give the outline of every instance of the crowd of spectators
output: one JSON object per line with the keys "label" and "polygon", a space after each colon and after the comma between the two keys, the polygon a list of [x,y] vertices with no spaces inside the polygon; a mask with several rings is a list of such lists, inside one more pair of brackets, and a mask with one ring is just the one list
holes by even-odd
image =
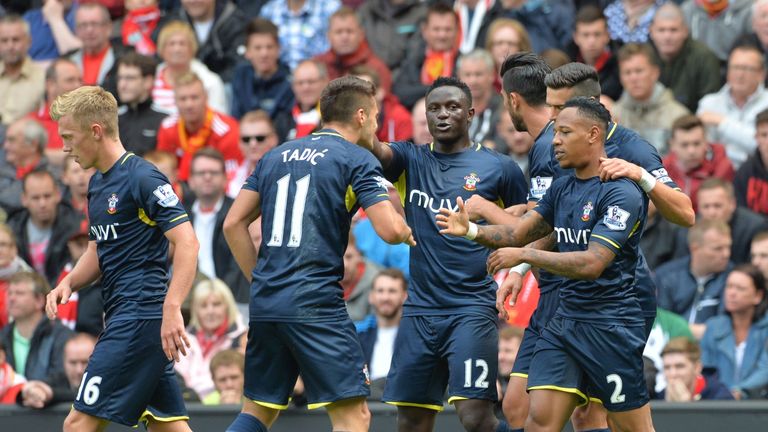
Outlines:
{"label": "crowd of spectators", "polygon": [[[500,95],[499,67],[507,55],[523,51],[540,52],[553,69],[572,60],[594,67],[600,78],[603,101],[618,123],[636,130],[661,152],[667,173],[692,200],[697,217],[694,227],[685,230],[666,222],[651,205],[642,245],[658,286],[658,316],[646,349],[649,389],[660,399],[674,401],[759,398],[768,396],[768,326],[766,287],[768,275],[768,80],[768,0],[6,0],[0,0],[0,381],[0,402],[39,408],[72,399],[104,322],[99,281],[77,293],[59,311],[59,320],[50,321],[41,313],[44,296],[74,265],[88,245],[87,186],[92,173],[66,157],[48,109],[57,96],[83,85],[101,85],[119,100],[120,137],[126,148],[159,166],[185,205],[201,245],[197,278],[186,308],[191,349],[176,368],[187,398],[212,405],[241,401],[249,288],[221,234],[223,221],[245,179],[266,152],[288,140],[303,137],[320,128],[319,95],[329,80],[350,74],[375,83],[380,111],[378,136],[381,141],[412,140],[417,146],[431,141],[425,118],[424,92],[437,76],[457,76],[469,85],[475,111],[470,138],[511,157],[526,171],[533,139],[508,116]],[[344,260],[343,293],[368,360],[375,396],[381,394],[408,286],[408,246],[383,243],[362,212],[356,216]],[[502,322],[499,344],[500,395],[521,338],[521,329]],[[249,231],[257,249],[261,238],[260,225],[254,222]],[[294,403],[302,403],[303,384],[298,380]],[[391,201],[402,210],[397,190],[390,188]]]}

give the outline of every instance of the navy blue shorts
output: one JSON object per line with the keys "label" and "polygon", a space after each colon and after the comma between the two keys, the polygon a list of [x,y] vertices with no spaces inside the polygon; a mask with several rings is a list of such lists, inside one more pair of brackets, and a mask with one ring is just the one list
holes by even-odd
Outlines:
{"label": "navy blue shorts", "polygon": [[394,405],[420,407],[439,411],[443,409],[443,398],[447,385],[449,402],[465,399],[497,400],[496,382],[498,371],[498,330],[494,319],[478,315],[452,315],[448,316],[407,316],[402,318],[395,343],[394,353],[382,401]]}
{"label": "navy blue shorts", "polygon": [[340,400],[370,395],[370,381],[363,353],[353,323],[349,320],[333,322],[311,323],[250,321],[245,364],[245,379],[244,396],[260,405],[275,409],[286,409],[297,378],[300,373],[305,386],[309,409],[319,408]]}
{"label": "navy blue shorts", "polygon": [[540,295],[537,306],[530,319],[528,326],[525,328],[523,338],[513,365],[511,376],[515,376],[523,378],[527,378],[529,373],[531,363],[537,342],[541,333],[550,319],[554,316],[559,304],[559,289],[552,289]]}
{"label": "navy blue shorts", "polygon": [[581,404],[586,404],[589,397],[598,399],[608,411],[626,411],[638,408],[648,403],[649,397],[644,376],[642,355],[645,344],[645,325],[627,326],[615,324],[603,324],[587,323],[556,316],[551,320],[541,336],[535,352],[528,381],[528,390],[542,389],[557,390],[575,394],[579,397]]}
{"label": "navy blue shorts", "polygon": [[182,395],[173,367],[173,362],[168,360],[163,350],[160,335],[161,319],[137,320],[115,321],[108,323],[99,338],[84,374],[74,402],[74,409],[92,416],[129,426],[134,426],[151,418],[157,421],[165,422],[188,419]]}

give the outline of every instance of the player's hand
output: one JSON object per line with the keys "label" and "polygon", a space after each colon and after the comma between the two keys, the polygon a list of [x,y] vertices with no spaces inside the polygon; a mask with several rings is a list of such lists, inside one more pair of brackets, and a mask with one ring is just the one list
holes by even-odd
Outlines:
{"label": "player's hand", "polygon": [[506,268],[510,268],[522,263],[522,248],[506,247],[508,248],[501,248],[496,250],[489,255],[487,262],[487,273],[492,275],[501,270]]}
{"label": "player's hand", "polygon": [[489,205],[495,206],[496,205],[482,197],[474,193],[465,203],[465,208],[467,212],[470,221],[476,221],[484,218],[484,209]]}
{"label": "player's hand", "polygon": [[179,352],[186,357],[187,352],[186,349],[191,346],[186,333],[180,308],[176,307],[170,307],[164,306],[161,328],[161,332],[162,348],[168,359],[177,362],[180,360]]}
{"label": "player's hand", "polygon": [[65,277],[52,291],[50,291],[46,297],[46,304],[45,308],[48,318],[52,320],[56,318],[58,310],[58,305],[67,303],[72,293],[69,278]]}
{"label": "player's hand", "polygon": [[458,212],[454,212],[449,209],[443,208],[440,209],[440,213],[436,215],[436,220],[441,234],[462,237],[467,234],[469,227],[469,216],[466,210],[463,199],[461,197],[457,197],[457,201]]}
{"label": "player's hand", "polygon": [[620,178],[626,178],[636,182],[639,182],[642,176],[642,168],[630,162],[617,158],[606,158],[602,157],[600,160],[600,170],[599,174],[601,182],[602,181],[616,180]]}
{"label": "player's hand", "polygon": [[509,319],[509,314],[505,307],[508,299],[510,305],[514,305],[522,287],[523,276],[513,271],[509,271],[507,275],[497,290],[496,297],[496,307],[499,313],[499,317],[505,320]]}

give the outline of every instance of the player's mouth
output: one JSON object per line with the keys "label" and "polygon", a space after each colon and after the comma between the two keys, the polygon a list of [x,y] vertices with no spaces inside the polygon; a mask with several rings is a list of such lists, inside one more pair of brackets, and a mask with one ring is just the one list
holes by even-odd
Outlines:
{"label": "player's mouth", "polygon": [[436,124],[436,129],[440,131],[446,131],[450,130],[452,126],[450,123],[445,122],[441,122]]}
{"label": "player's mouth", "polygon": [[555,150],[554,153],[555,158],[558,160],[559,160],[565,156],[565,152],[563,151],[559,151]]}

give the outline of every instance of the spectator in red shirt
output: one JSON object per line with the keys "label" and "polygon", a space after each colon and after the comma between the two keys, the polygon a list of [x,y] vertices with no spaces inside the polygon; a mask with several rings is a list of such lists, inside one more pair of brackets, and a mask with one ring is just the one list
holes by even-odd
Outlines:
{"label": "spectator in red shirt", "polygon": [[697,204],[696,195],[701,183],[709,178],[718,178],[728,181],[732,181],[735,173],[733,166],[726,154],[725,148],[721,144],[708,142],[705,127],[701,120],[694,115],[684,115],[673,122],[669,143],[670,153],[664,158],[663,163],[670,176],[691,199],[694,209]]}
{"label": "spectator in red shirt", "polygon": [[740,166],[734,180],[734,187],[738,205],[744,207],[768,217],[768,109],[757,114],[755,122],[756,132],[755,136],[757,148],[753,154],[749,156],[745,163]]}
{"label": "spectator in red shirt", "polygon": [[377,90],[375,97],[379,107],[378,129],[376,134],[379,141],[389,142],[407,140],[411,140],[413,133],[413,128],[411,114],[399,101],[396,96],[388,92],[382,84],[381,78],[376,70],[370,67],[360,65],[353,68],[350,72],[351,74],[374,84]]}
{"label": "spectator in red shirt", "polygon": [[291,85],[297,102],[291,110],[293,125],[287,136],[287,140],[297,139],[306,136],[319,128],[321,118],[319,108],[319,102],[322,91],[329,82],[328,72],[324,64],[315,60],[305,60],[298,64],[294,71]]}
{"label": "spectator in red shirt", "polygon": [[212,147],[220,151],[225,157],[228,176],[229,179],[243,159],[239,147],[239,130],[237,121],[225,114],[214,111],[208,105],[206,92],[202,82],[196,74],[190,72],[177,78],[175,84],[175,101],[179,114],[170,116],[164,120],[158,134],[158,150],[170,152],[176,154],[179,159],[179,180],[187,181],[192,157],[196,151],[203,147]]}
{"label": "spectator in red shirt", "polygon": [[391,90],[392,82],[391,72],[385,63],[371,50],[365,37],[365,33],[354,10],[346,6],[341,8],[331,15],[329,22],[328,38],[330,43],[330,50],[314,58],[325,64],[328,71],[329,79],[334,79],[349,74],[354,67],[363,65],[375,70],[378,74],[380,79],[380,85],[388,94]]}
{"label": "spectator in red shirt", "polygon": [[79,67],[82,73],[84,83],[88,85],[100,85],[117,96],[116,73],[116,61],[126,49],[121,46],[113,46],[110,41],[113,26],[109,12],[103,5],[96,3],[84,3],[79,6],[75,16],[75,34],[82,42],[82,49],[76,51],[69,56]]}

